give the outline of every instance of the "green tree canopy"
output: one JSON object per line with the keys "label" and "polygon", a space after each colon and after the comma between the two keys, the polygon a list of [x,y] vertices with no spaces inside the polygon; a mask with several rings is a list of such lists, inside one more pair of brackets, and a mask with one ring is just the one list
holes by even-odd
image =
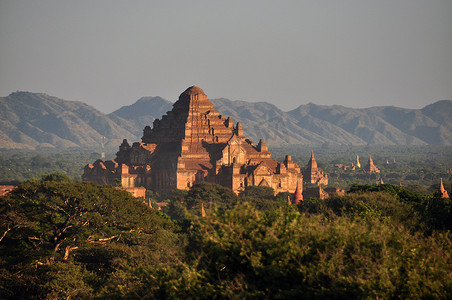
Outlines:
{"label": "green tree canopy", "polygon": [[10,194],[0,198],[0,255],[1,259],[0,290],[4,293],[2,298],[14,297],[21,298],[33,295],[38,298],[53,297],[60,298],[75,297],[88,297],[106,283],[121,279],[123,273],[140,266],[177,261],[180,254],[175,225],[170,221],[134,198],[127,192],[108,186],[99,186],[92,183],[62,180],[60,175],[50,175],[41,180],[30,180],[22,184]]}
{"label": "green tree canopy", "polygon": [[213,205],[223,209],[232,207],[237,201],[237,197],[233,191],[218,184],[204,182],[199,184],[195,184],[189,191],[185,199],[188,209],[200,208],[202,202],[205,205]]}
{"label": "green tree canopy", "polygon": [[270,187],[262,186],[247,186],[241,196],[254,198],[259,199],[274,199],[274,189]]}
{"label": "green tree canopy", "polygon": [[[415,217],[420,216],[425,227],[426,231],[438,230],[452,230],[452,202],[449,198],[443,199],[439,193],[425,194],[419,192],[412,188],[407,188],[388,184],[376,185],[371,185],[353,184],[350,188],[350,193],[361,194],[366,194],[380,192],[390,194],[400,201],[389,200],[393,204],[388,204],[388,201],[379,201],[380,205],[392,205],[393,215],[397,218],[404,214],[407,216],[401,221],[406,221],[413,218],[409,216]],[[378,199],[386,198],[382,194]],[[337,200],[341,201],[339,197],[332,200]],[[412,225],[411,222],[405,225]]]}
{"label": "green tree canopy", "polygon": [[[451,295],[452,280],[450,272],[452,241],[449,233],[443,234],[427,239],[421,234],[412,234],[402,227],[376,220],[361,222],[359,218],[352,220],[346,217],[329,220],[320,215],[300,214],[289,206],[265,212],[257,210],[250,204],[244,203],[223,214],[212,215],[200,219],[192,234],[192,254],[197,270],[198,286],[206,287],[197,292],[205,297],[238,298],[399,298],[421,297],[446,298]],[[188,289],[180,285],[176,286],[182,291]]]}

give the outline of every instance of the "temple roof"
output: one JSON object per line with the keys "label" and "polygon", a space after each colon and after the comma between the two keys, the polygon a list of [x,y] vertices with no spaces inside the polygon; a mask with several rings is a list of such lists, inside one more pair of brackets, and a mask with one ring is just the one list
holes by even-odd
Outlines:
{"label": "temple roof", "polygon": [[186,89],[181,95],[185,95],[183,94],[190,95],[194,95],[199,94],[206,95],[203,90],[199,87],[194,85]]}
{"label": "temple roof", "polygon": [[184,112],[188,113],[194,109],[198,112],[204,113],[208,111],[214,110],[213,104],[208,100],[207,96],[201,88],[197,86],[191,86],[184,91],[179,97],[178,101],[175,102],[173,106],[173,111],[177,114]]}

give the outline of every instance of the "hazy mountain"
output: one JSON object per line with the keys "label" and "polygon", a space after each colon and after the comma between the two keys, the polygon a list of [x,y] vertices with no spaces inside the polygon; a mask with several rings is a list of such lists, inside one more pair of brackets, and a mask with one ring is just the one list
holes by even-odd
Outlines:
{"label": "hazy mountain", "polygon": [[[311,104],[303,105],[287,113],[300,121],[298,122],[306,123],[306,118],[310,117],[320,122],[325,129],[327,124],[333,125],[335,129],[339,128],[359,139],[361,142],[350,140],[351,144],[371,144],[394,145],[403,145],[428,144],[414,136],[407,134],[395,126],[385,120],[386,115],[377,114],[381,112],[375,108],[363,109],[354,109],[336,105],[332,106],[323,106]],[[333,129],[330,134],[337,135]],[[399,109],[402,111],[406,111],[406,109]],[[343,142],[340,144],[348,144]]]}
{"label": "hazy mountain", "polygon": [[216,109],[225,115],[232,116],[235,121],[241,121],[246,133],[252,138],[265,137],[270,145],[278,145],[282,143],[293,144],[317,144],[327,142],[333,144],[360,145],[372,144],[387,145],[425,145],[429,144],[446,145],[452,145],[452,100],[440,101],[421,110],[417,110],[392,107],[376,107],[364,109],[355,109],[336,105],[330,106],[316,105],[312,103],[301,105],[292,111],[284,112],[270,104],[261,102],[253,103],[223,99],[212,100]]}
{"label": "hazy mountain", "polygon": [[127,120],[114,119],[107,116],[90,106],[78,101],[68,101],[42,94],[23,92],[16,92],[6,97],[0,98],[0,148],[27,148],[31,149],[42,148],[72,148],[85,149],[94,148],[99,149],[100,137],[105,136],[110,144],[117,146],[123,138],[136,139],[137,137],[128,130],[119,125]]}
{"label": "hazy mountain", "polygon": [[257,143],[261,137],[272,144],[293,144],[306,143],[311,143],[311,141],[289,129],[294,125],[291,119],[286,119],[286,113],[282,111],[275,106],[265,102],[259,102],[253,103],[242,101],[234,101],[223,99],[215,99],[211,100],[216,110],[220,111],[222,115],[231,117],[234,122],[240,121],[245,131],[245,135]]}
{"label": "hazy mountain", "polygon": [[[152,126],[153,123],[156,118],[161,118],[162,115],[166,114],[166,112],[171,110],[173,103],[164,99],[160,97],[142,97],[136,102],[132,105],[124,106],[110,114],[108,116],[113,119],[117,116],[123,119],[128,120],[133,123],[131,128],[125,127],[128,129],[135,135],[140,137],[142,136],[143,128],[148,125]],[[128,126],[125,123],[122,127]]]}
{"label": "hazy mountain", "polygon": [[[375,107],[363,109],[356,109],[335,105],[331,106],[317,105],[310,102],[286,113],[273,105],[265,102],[252,103],[243,101],[232,101],[224,98],[211,100],[215,107],[222,115],[231,117],[235,122],[240,121],[244,128],[246,136],[250,138],[256,143],[263,137],[269,145],[308,144],[312,145],[325,143],[334,144],[359,145],[373,144],[382,145],[452,145],[452,101],[448,100],[439,101],[418,110],[395,107]],[[103,114],[94,108],[81,102],[67,101],[46,95],[24,92],[18,92],[0,99],[0,148],[64,148],[99,149],[100,136],[106,136],[110,150],[116,150],[122,139],[126,138],[131,142],[140,141],[143,128],[172,109],[172,103],[160,97],[143,97],[133,104],[123,107],[108,115]]]}

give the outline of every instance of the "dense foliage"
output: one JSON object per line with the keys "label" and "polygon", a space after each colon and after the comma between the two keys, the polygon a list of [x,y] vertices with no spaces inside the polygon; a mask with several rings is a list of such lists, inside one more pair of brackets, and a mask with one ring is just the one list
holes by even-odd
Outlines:
{"label": "dense foliage", "polygon": [[75,180],[81,180],[83,169],[86,164],[91,163],[100,158],[100,153],[82,152],[62,152],[50,151],[46,152],[30,151],[0,151],[0,184],[16,184],[32,178],[40,178],[42,175],[56,172],[65,174]]}
{"label": "dense foliage", "polygon": [[21,184],[13,193],[0,198],[0,226],[1,230],[0,253],[0,288],[3,298],[37,298],[54,297],[58,298],[81,297],[109,294],[110,287],[114,286],[118,296],[130,283],[127,274],[140,266],[168,263],[179,260],[180,252],[178,247],[179,239],[175,232],[176,228],[173,223],[134,198],[128,193],[109,186],[100,186],[90,183],[74,182],[63,176],[48,176],[40,180],[31,180]]}
{"label": "dense foliage", "polygon": [[[386,215],[401,218],[399,223],[407,225],[408,220],[413,220],[420,217],[424,230],[431,231],[435,229],[446,230],[452,230],[452,202],[450,198],[442,198],[438,191],[431,194],[423,194],[404,187],[384,184],[382,185],[367,185],[355,184],[350,187],[350,192],[357,194],[381,192],[384,193],[377,197],[377,202],[388,207],[385,209]],[[365,202],[367,206],[373,202],[366,200]],[[408,224],[413,226],[415,225],[411,222]]]}
{"label": "dense foliage", "polygon": [[378,219],[364,220],[360,218],[352,219],[347,217],[327,219],[322,215],[302,214],[288,207],[266,212],[257,211],[251,204],[243,204],[224,214],[214,215],[199,220],[194,227],[192,235],[194,244],[192,252],[203,288],[200,292],[207,298],[220,295],[226,298],[234,297],[245,298],[350,298],[354,297],[365,298],[425,297],[446,298],[451,293],[452,281],[450,270],[452,241],[449,233],[443,233],[425,238],[421,233],[412,234],[403,227],[379,221]]}
{"label": "dense foliage", "polygon": [[195,185],[189,192],[174,190],[162,195],[147,193],[156,200],[168,202],[163,215],[117,188],[73,181],[63,174],[53,174],[25,182],[9,195],[0,198],[0,298],[56,298],[205,299],[252,298],[256,299],[307,298],[452,298],[452,247],[450,202],[433,194],[422,194],[402,187],[389,185],[353,185],[349,194],[325,199],[311,198],[296,206],[287,204],[286,194],[270,197],[266,188],[252,188],[241,197],[218,185],[206,183]]}

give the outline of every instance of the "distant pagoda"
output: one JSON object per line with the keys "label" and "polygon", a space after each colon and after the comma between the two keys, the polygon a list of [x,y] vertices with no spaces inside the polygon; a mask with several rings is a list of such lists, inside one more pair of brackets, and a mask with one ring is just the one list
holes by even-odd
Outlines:
{"label": "distant pagoda", "polygon": [[380,170],[375,166],[373,161],[371,155],[369,155],[369,159],[365,167],[364,166],[364,171],[367,173],[372,174],[376,173],[380,173]]}
{"label": "distant pagoda", "polygon": [[311,155],[311,157],[308,163],[306,168],[303,173],[305,183],[315,184],[319,185],[323,184],[324,185],[328,185],[328,176],[319,168],[318,167],[317,162],[314,156],[314,152],[312,150]]}

